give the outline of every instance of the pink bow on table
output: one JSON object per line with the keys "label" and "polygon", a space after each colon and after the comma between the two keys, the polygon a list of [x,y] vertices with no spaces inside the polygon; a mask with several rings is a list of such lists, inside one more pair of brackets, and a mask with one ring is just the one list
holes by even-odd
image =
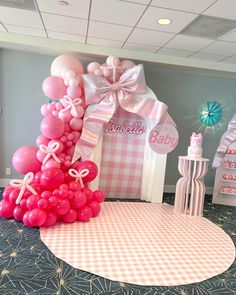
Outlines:
{"label": "pink bow on table", "polygon": [[73,163],[80,158],[85,159],[89,158],[97,144],[100,133],[103,127],[103,124],[108,122],[116,111],[119,105],[125,110],[132,113],[136,113],[144,118],[152,119],[157,123],[164,120],[169,122],[175,125],[173,121],[170,117],[167,111],[167,106],[163,103],[159,101],[151,99],[144,99],[138,102],[134,97],[135,94],[143,94],[147,92],[147,87],[145,81],[144,73],[142,65],[137,65],[127,70],[123,73],[118,81],[112,84],[110,83],[104,78],[91,74],[83,75],[86,104],[89,105],[95,105],[95,110],[85,114],[82,133],[80,138],[75,147],[75,151],[73,156],[72,163]]}

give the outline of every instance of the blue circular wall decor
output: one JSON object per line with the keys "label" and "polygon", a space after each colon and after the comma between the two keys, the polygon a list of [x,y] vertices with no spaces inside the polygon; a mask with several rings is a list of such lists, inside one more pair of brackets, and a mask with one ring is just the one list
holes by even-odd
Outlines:
{"label": "blue circular wall decor", "polygon": [[208,101],[200,108],[199,113],[199,117],[202,124],[203,125],[206,127],[213,127],[222,121],[222,113],[223,112],[222,107],[220,103],[216,101]]}

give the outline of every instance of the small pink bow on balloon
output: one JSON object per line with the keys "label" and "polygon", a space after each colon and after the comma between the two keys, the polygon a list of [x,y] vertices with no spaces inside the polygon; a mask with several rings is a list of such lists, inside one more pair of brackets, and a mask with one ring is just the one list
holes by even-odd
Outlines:
{"label": "small pink bow on balloon", "polygon": [[128,112],[135,113],[147,119],[152,119],[157,123],[162,120],[166,120],[175,125],[173,121],[170,117],[167,111],[167,106],[163,103],[159,101],[151,99],[144,99],[138,102],[133,95],[138,94],[143,94],[147,92],[143,68],[143,65],[137,65],[127,70],[123,73],[118,81],[112,84],[104,78],[91,74],[83,75],[85,93],[86,105],[94,105],[96,109],[85,114],[82,133],[80,138],[76,145],[72,161],[73,163],[80,158],[85,159],[89,158],[98,141],[104,123],[108,122],[116,111],[119,106]]}
{"label": "small pink bow on balloon", "polygon": [[34,178],[34,174],[32,172],[28,172],[24,177],[23,180],[12,180],[10,181],[10,185],[15,188],[21,188],[20,191],[20,192],[16,200],[16,204],[19,204],[23,195],[25,191],[25,189],[29,190],[32,194],[36,195],[38,194],[34,189],[34,188],[30,186],[30,184],[33,180]]}
{"label": "small pink bow on balloon", "polygon": [[82,188],[84,187],[84,186],[82,178],[87,176],[89,174],[89,170],[87,169],[82,169],[80,172],[72,168],[69,171],[70,176],[74,177],[75,178],[77,179],[74,181],[78,182],[79,181]]}
{"label": "small pink bow on balloon", "polygon": [[72,98],[68,96],[64,96],[64,101],[66,101],[68,105],[63,109],[59,112],[62,113],[68,111],[66,110],[71,110],[72,113],[74,117],[79,117],[79,116],[76,106],[80,105],[82,103],[82,99],[79,98],[73,99]]}
{"label": "small pink bow on balloon", "polygon": [[60,147],[60,143],[58,142],[54,142],[51,144],[48,145],[50,146],[43,145],[45,144],[40,144],[39,148],[41,152],[47,154],[42,163],[43,163],[43,165],[48,161],[50,157],[53,157],[56,162],[61,163],[61,160],[57,157],[55,153]]}

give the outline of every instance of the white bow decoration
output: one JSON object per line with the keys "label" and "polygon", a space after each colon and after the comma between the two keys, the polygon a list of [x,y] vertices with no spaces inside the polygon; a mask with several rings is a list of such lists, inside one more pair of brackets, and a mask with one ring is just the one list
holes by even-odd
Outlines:
{"label": "white bow decoration", "polygon": [[65,108],[60,111],[62,113],[66,111],[71,109],[71,115],[74,117],[79,117],[79,116],[76,106],[80,105],[82,103],[82,99],[79,98],[73,99],[72,98],[68,96],[64,96],[63,98],[68,104]]}
{"label": "white bow decoration", "polygon": [[29,172],[24,176],[23,180],[16,180],[18,179],[12,180],[10,181],[10,185],[15,188],[20,188],[20,192],[16,200],[16,204],[19,204],[23,195],[25,191],[25,189],[29,190],[33,195],[37,195],[38,194],[30,185],[34,178],[34,176],[33,172]]}
{"label": "white bow decoration", "polygon": [[47,154],[42,163],[43,163],[43,165],[48,161],[51,156],[55,159],[56,162],[61,163],[61,160],[57,157],[55,153],[60,147],[60,143],[58,142],[54,142],[48,146],[44,145],[45,144],[40,144],[39,148],[42,153],[46,153]]}
{"label": "white bow decoration", "polygon": [[69,170],[69,175],[77,179],[74,181],[78,182],[79,181],[82,188],[84,187],[83,180],[81,179],[89,174],[89,170],[87,169],[83,169],[79,172],[76,170],[72,168],[72,169]]}

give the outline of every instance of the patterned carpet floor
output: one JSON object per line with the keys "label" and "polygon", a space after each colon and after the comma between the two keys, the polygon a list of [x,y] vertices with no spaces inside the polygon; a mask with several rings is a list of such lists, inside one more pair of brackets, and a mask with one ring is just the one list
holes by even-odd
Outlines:
{"label": "patterned carpet floor", "polygon": [[[35,294],[40,295],[64,295],[109,294],[142,295],[161,294],[170,295],[174,294],[185,295],[236,295],[236,262],[225,272],[208,280],[195,284],[172,287],[166,287],[140,286],[112,281],[74,268],[55,257],[41,241],[39,237],[39,230],[36,228],[26,228],[20,223],[13,220],[5,220],[0,218],[0,295],[7,295]],[[236,245],[236,207],[223,206],[211,204],[211,197],[207,195],[205,203],[204,217],[209,219],[219,226],[229,234]],[[174,204],[174,194],[166,194],[164,198],[165,203]]]}

